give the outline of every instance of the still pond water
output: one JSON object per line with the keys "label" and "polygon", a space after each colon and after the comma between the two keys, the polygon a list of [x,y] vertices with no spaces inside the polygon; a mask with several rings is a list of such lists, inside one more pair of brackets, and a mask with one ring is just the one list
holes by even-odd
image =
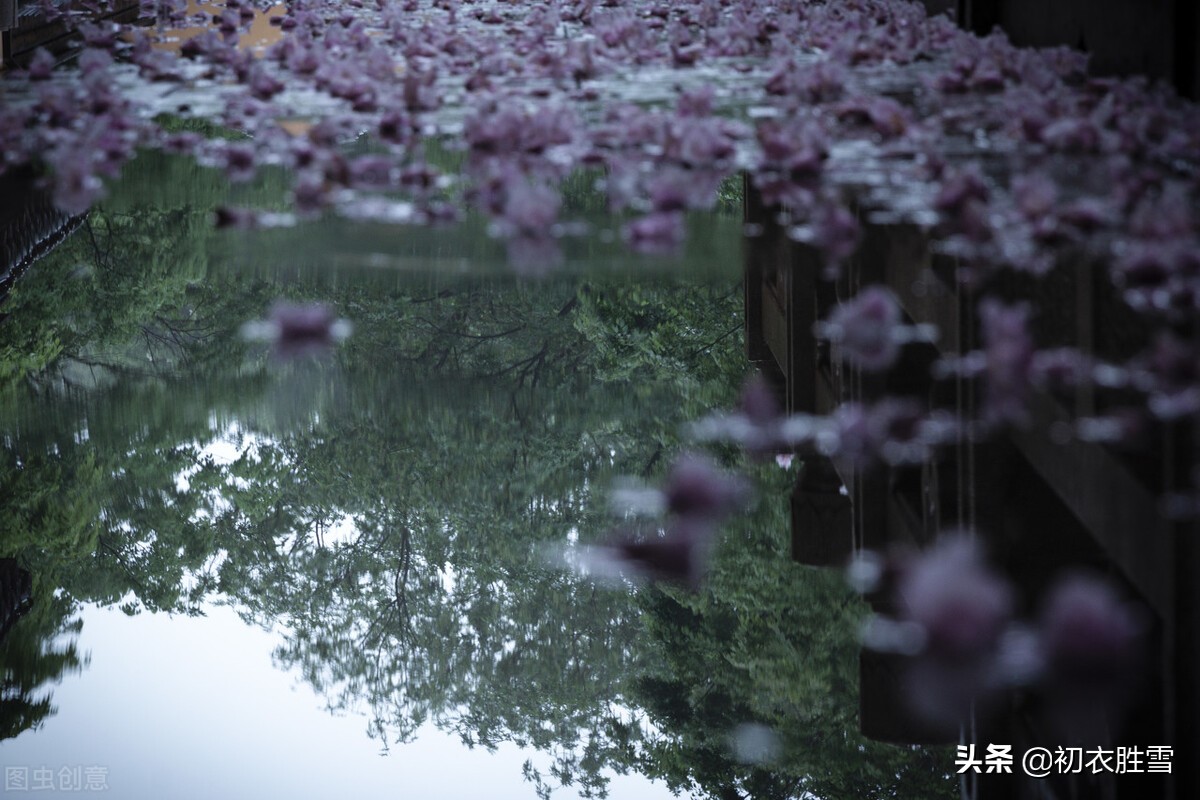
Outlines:
{"label": "still pond water", "polygon": [[[281,231],[231,232],[212,228],[212,209],[251,193],[260,201],[278,190],[270,178],[231,190],[219,175],[186,159],[145,153],[59,247],[28,270],[7,301],[0,336],[5,362],[2,423],[4,552],[32,568],[32,604],[3,640],[5,788],[64,795],[102,786],[114,797],[552,796],[693,797],[930,797],[954,792],[945,752],[895,748],[865,741],[857,734],[857,624],[866,611],[837,574],[806,570],[788,559],[786,497],[795,472],[718,453],[756,476],[758,500],[726,527],[704,589],[597,582],[546,557],[604,539],[617,523],[609,490],[631,477],[654,485],[686,446],[684,423],[733,403],[746,371],[741,329],[741,218],[735,186],[723,210],[692,217],[683,256],[658,260],[626,255],[585,176],[563,193],[595,230],[569,247],[563,268],[547,279],[514,276],[483,221],[470,215],[453,228],[408,230],[325,221]],[[354,332],[329,353],[288,358],[243,334],[278,299],[328,303]]]}

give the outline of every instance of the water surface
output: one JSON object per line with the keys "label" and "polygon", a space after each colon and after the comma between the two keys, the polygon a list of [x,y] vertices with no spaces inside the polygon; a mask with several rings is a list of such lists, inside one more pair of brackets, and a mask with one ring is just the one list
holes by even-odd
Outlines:
{"label": "water surface", "polygon": [[[758,501],[724,528],[709,581],[703,588],[597,583],[546,556],[604,540],[616,524],[608,492],[624,476],[655,484],[687,444],[684,423],[734,403],[743,375],[740,209],[692,216],[681,255],[657,258],[628,256],[585,175],[563,191],[590,228],[564,245],[564,267],[548,278],[514,275],[483,221],[471,214],[453,228],[409,229],[324,220],[284,231],[216,231],[212,209],[248,199],[267,206],[283,191],[271,176],[237,188],[190,160],[143,153],[65,242],[30,269],[13,290],[1,328],[4,551],[32,573],[32,606],[3,641],[7,699],[0,762],[68,792],[76,767],[120,797],[402,796],[655,796],[929,797],[950,792],[945,754],[869,743],[857,734],[857,623],[865,612],[836,573],[809,571],[789,561],[786,496],[795,473],[722,451],[715,454],[757,476]],[[289,357],[241,334],[278,299],[326,303],[354,326],[352,336],[323,354]],[[739,755],[734,733],[750,723],[770,732],[767,747]]]}

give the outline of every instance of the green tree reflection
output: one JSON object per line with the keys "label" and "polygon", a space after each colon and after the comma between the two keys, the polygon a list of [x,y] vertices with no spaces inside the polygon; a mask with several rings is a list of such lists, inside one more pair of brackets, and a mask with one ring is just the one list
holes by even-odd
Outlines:
{"label": "green tree reflection", "polygon": [[[610,525],[603,488],[618,474],[657,479],[679,447],[681,425],[715,407],[731,405],[745,365],[741,354],[739,278],[688,281],[660,272],[629,279],[582,270],[532,283],[502,273],[360,270],[315,266],[330,245],[297,231],[286,250],[278,235],[219,237],[206,222],[219,197],[197,166],[145,162],[148,180],[172,174],[153,207],[120,190],[58,251],[28,273],[11,300],[11,316],[0,329],[4,436],[1,556],[13,556],[38,577],[41,598],[58,591],[66,603],[44,627],[27,626],[28,648],[68,625],[73,602],[120,604],[131,614],[142,610],[199,613],[211,601],[286,631],[276,659],[312,683],[333,708],[366,711],[371,733],[387,746],[407,740],[427,721],[492,748],[507,740],[551,754],[553,768],[544,775],[529,765],[525,775],[541,794],[571,783],[586,796],[604,796],[609,774],[633,769],[710,797],[939,797],[951,790],[928,753],[867,745],[856,736],[854,632],[860,610],[834,578],[803,571],[786,558],[783,486],[769,484],[755,514],[729,528],[712,585],[700,595],[597,586],[552,566],[542,557],[546,545],[599,540]],[[355,335],[329,360],[280,364],[237,334],[243,321],[260,315],[274,296],[327,301],[356,324]],[[783,732],[784,752],[775,765],[740,765],[728,753],[728,731],[739,722],[758,720]],[[439,241],[414,237],[412,259],[496,248],[471,220]],[[171,195],[197,170],[198,197]],[[364,228],[358,246],[382,247]]]}

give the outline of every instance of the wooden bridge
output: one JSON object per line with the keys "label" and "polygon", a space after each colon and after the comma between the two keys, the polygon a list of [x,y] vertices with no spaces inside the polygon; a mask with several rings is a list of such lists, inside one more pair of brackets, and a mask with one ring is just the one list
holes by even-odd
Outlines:
{"label": "wooden bridge", "polygon": [[56,208],[49,191],[39,185],[31,168],[12,169],[0,176],[0,304],[6,299],[13,284],[30,265],[51,251],[79,226],[85,215],[70,215]]}
{"label": "wooden bridge", "polygon": [[[859,550],[928,545],[943,530],[966,526],[980,534],[1003,570],[1017,581],[1020,611],[1030,613],[1048,585],[1068,567],[1086,567],[1105,573],[1143,603],[1152,615],[1150,678],[1137,707],[1114,736],[1115,743],[1138,746],[1156,743],[1174,746],[1176,773],[1119,781],[1101,778],[1083,789],[1085,796],[1190,798],[1200,796],[1200,771],[1191,760],[1200,750],[1200,569],[1199,526],[1165,515],[1162,498],[1189,486],[1197,451],[1197,432],[1190,422],[1153,425],[1136,448],[1120,449],[1069,435],[1069,421],[1100,412],[1095,392],[1081,387],[1069,404],[1046,393],[1034,393],[1030,424],[986,440],[961,439],[918,465],[860,469],[810,454],[791,497],[793,558],[802,564],[840,568]],[[1034,335],[1040,346],[1068,346],[1115,362],[1129,359],[1152,338],[1145,322],[1119,297],[1104,265],[1081,253],[1058,257],[1054,271],[1041,281],[1002,273],[983,285],[964,286],[954,257],[939,254],[936,240],[917,226],[872,222],[876,209],[867,193],[848,187],[864,233],[859,249],[833,281],[824,278],[824,258],[815,248],[789,239],[778,208],[766,205],[747,179],[745,221],[762,235],[747,240],[745,262],[745,331],[748,358],[776,380],[789,413],[827,414],[843,403],[900,395],[926,409],[952,410],[959,418],[978,418],[979,388],[972,380],[933,380],[932,364],[977,350],[982,337],[975,307],[981,293],[1032,303]],[[1094,74],[1142,74],[1171,82],[1182,96],[1196,97],[1200,87],[1197,6],[1184,0],[1139,4],[989,0],[924,0],[929,12],[953,11],[963,26],[983,35],[1000,25],[1016,44],[1040,46],[1064,44],[1089,51]],[[1016,691],[967,738],[914,719],[904,700],[904,658],[863,650],[860,660],[862,731],[873,739],[902,743],[978,741],[1013,744],[1013,750],[1056,745],[1041,708]],[[938,341],[905,346],[901,363],[882,377],[856,369],[813,330],[838,304],[871,283],[889,287],[910,323],[937,326]],[[1080,796],[1063,777],[1038,780],[1015,775],[986,775],[975,786],[977,797],[1046,798]],[[878,611],[887,599],[872,597]]]}
{"label": "wooden bridge", "polygon": [[[1188,424],[1165,424],[1148,433],[1147,447],[1122,452],[1091,441],[1048,435],[1096,409],[1094,396],[1081,389],[1071,410],[1049,395],[1034,396],[1032,424],[990,441],[961,440],[920,465],[857,469],[809,455],[791,498],[793,557],[802,564],[840,568],[861,549],[885,550],[899,544],[926,546],[943,530],[964,526],[978,532],[1019,587],[1021,608],[1029,612],[1063,568],[1087,566],[1119,580],[1154,613],[1152,678],[1143,707],[1118,740],[1125,744],[1174,743],[1178,767],[1190,769],[1186,754],[1199,752],[1196,681],[1200,559],[1195,524],[1176,522],[1164,516],[1159,498],[1187,484],[1195,450],[1195,430]],[[928,237],[914,226],[872,224],[864,208],[862,245],[834,282],[824,279],[824,259],[813,247],[792,241],[747,180],[746,221],[764,232],[747,242],[745,272],[746,340],[749,359],[776,377],[790,413],[828,414],[844,403],[901,395],[931,410],[952,408],[960,418],[977,418],[978,389],[970,380],[933,381],[930,368],[938,358],[972,352],[981,338],[975,307],[978,290],[1033,301],[1038,343],[1072,345],[1087,353],[1129,356],[1142,325],[1095,264],[1085,258],[1058,268],[1049,280],[1034,282],[1008,277],[972,291],[957,281],[955,260],[934,254]],[[936,325],[941,334],[937,344],[908,345],[901,364],[882,377],[853,368],[813,329],[838,303],[871,283],[891,288],[911,323]],[[903,658],[864,651],[861,658],[861,725],[868,737],[895,742],[958,742],[958,733],[923,726],[906,710],[901,679]],[[986,722],[979,740],[1012,743],[1017,753],[1034,744],[1054,746],[1041,732],[1039,715],[1014,693],[1005,712]],[[1048,785],[1021,786],[1017,775],[980,781],[980,796],[1034,797]],[[1161,797],[1192,797],[1193,773],[1163,780]]]}
{"label": "wooden bridge", "polygon": [[[48,18],[40,3],[17,0],[0,0],[0,67],[25,63],[37,48],[42,47],[61,57],[69,55],[78,35],[60,21]],[[138,18],[140,5],[137,0],[110,0],[101,6],[102,10],[93,14],[97,21],[106,20],[128,22]],[[64,7],[72,7],[70,2],[55,3]]]}

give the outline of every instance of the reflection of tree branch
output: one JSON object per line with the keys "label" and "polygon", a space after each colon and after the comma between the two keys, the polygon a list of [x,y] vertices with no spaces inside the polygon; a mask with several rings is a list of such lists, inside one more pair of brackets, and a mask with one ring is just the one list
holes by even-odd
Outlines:
{"label": "reflection of tree branch", "polygon": [[[518,391],[520,386],[519,384],[509,393],[510,404],[513,414],[521,430],[525,431],[526,416],[522,411],[518,402]],[[513,458],[513,467],[515,470],[516,464],[516,455],[517,449],[514,447]]]}
{"label": "reflection of tree branch", "polygon": [[157,373],[139,369],[119,363],[88,359],[76,354],[63,354],[62,358],[89,367],[100,367],[115,372],[131,376],[150,378],[160,377]]}
{"label": "reflection of tree branch", "polygon": [[740,323],[707,344],[701,347],[687,356],[686,361],[689,363],[701,354],[710,349],[724,339],[738,331],[741,331],[744,326]]}
{"label": "reflection of tree branch", "polygon": [[191,359],[187,346],[199,343],[218,335],[215,327],[196,324],[191,327],[182,326],[181,321],[173,321],[158,313],[154,318],[155,325],[166,331],[165,335],[153,326],[147,325],[142,326],[143,333],[152,336],[168,346],[174,346],[186,361]]}
{"label": "reflection of tree branch", "polygon": [[413,551],[411,531],[406,526],[401,529],[401,547],[400,562],[395,574],[393,586],[393,598],[379,615],[373,620],[364,637],[368,647],[377,647],[375,635],[377,629],[391,620],[393,615],[400,630],[399,638],[401,642],[407,642],[413,632],[408,606],[407,586],[412,564]]}
{"label": "reflection of tree branch", "polygon": [[515,370],[519,370],[519,383],[523,384],[524,378],[528,375],[529,371],[544,360],[549,348],[549,341],[545,340],[538,352],[528,357],[515,362],[495,372],[479,376],[482,378],[495,378],[506,374]]}
{"label": "reflection of tree branch", "polygon": [[[542,368],[546,361],[546,347],[544,345],[541,353],[533,368],[533,372],[530,384],[530,389],[535,388],[540,377]],[[523,385],[524,382],[526,372],[522,374],[521,381]]]}
{"label": "reflection of tree branch", "polygon": [[642,470],[641,476],[648,479],[654,467],[660,459],[663,451],[663,446],[661,442],[659,442],[651,456]]}
{"label": "reflection of tree branch", "polygon": [[139,596],[144,598],[149,594],[145,585],[135,574],[132,568],[120,552],[114,548],[101,536],[99,539],[99,546],[113,557],[125,572],[129,580],[137,587]]}
{"label": "reflection of tree branch", "polygon": [[147,347],[147,355],[151,363],[152,364],[156,364],[153,352],[153,346],[147,330],[144,326],[142,329],[142,335]]}
{"label": "reflection of tree branch", "polygon": [[139,327],[144,337],[151,337],[168,346],[181,347],[177,339],[164,335],[147,325],[143,325]]}
{"label": "reflection of tree branch", "polygon": [[87,233],[94,252],[97,268],[103,267],[106,269],[110,268],[109,257],[111,253],[111,249],[112,233],[111,224],[106,217],[101,217],[104,219],[110,245],[109,248],[102,250],[98,241],[91,221],[93,215],[88,215],[84,222],[84,228]]}
{"label": "reflection of tree branch", "polygon": [[443,335],[474,339],[482,341],[492,340],[505,337],[525,329],[527,326],[523,323],[507,330],[489,334],[473,334],[461,331],[455,331],[442,328],[431,321],[426,322],[435,332]]}
{"label": "reflection of tree branch", "polygon": [[407,586],[412,556],[411,533],[407,526],[402,529],[401,538],[401,558],[400,567],[397,571],[394,587],[395,595],[395,606],[401,614],[402,618],[407,616]]}

